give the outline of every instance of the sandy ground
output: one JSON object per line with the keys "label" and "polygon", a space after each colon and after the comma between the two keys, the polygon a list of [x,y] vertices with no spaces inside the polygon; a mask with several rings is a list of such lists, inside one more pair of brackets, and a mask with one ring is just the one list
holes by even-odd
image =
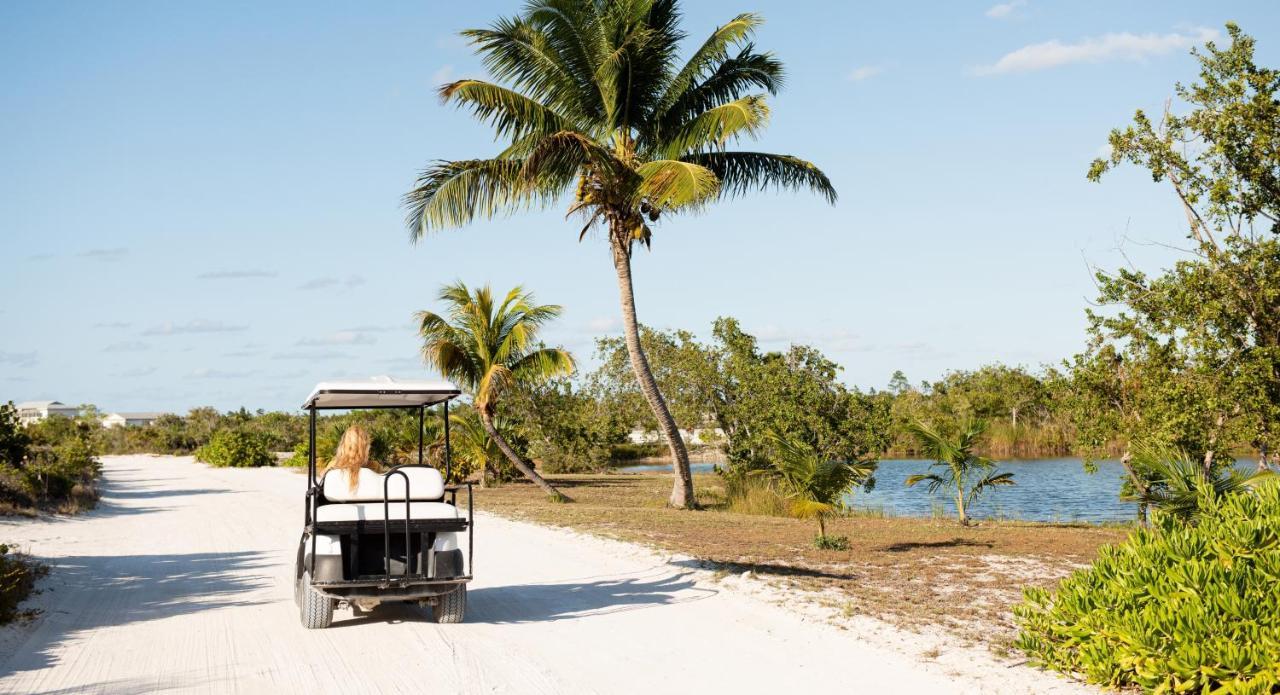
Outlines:
{"label": "sandy ground", "polygon": [[246,692],[516,693],[803,692],[832,689],[903,693],[1068,693],[1091,692],[1025,667],[999,665],[977,652],[921,653],[922,643],[882,625],[840,630],[807,612],[778,605],[787,599],[740,578],[718,579],[687,558],[669,558],[637,546],[482,515],[477,522],[476,563],[466,624],[438,625],[427,621],[421,609],[401,604],[385,605],[364,618],[339,610],[332,628],[314,632],[301,629],[292,596],[291,567],[302,520],[302,478],[288,469],[215,470],[181,458],[131,456],[106,458],[103,502],[97,510],[79,517],[0,522],[0,539],[24,547],[52,566],[33,603],[43,614],[28,624],[0,630],[0,691],[21,693]]}

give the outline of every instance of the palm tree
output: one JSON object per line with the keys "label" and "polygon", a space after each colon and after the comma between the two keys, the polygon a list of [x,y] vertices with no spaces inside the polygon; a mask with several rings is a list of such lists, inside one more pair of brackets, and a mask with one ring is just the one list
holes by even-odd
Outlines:
{"label": "palm tree", "polygon": [[906,479],[906,486],[912,487],[921,482],[928,482],[928,490],[931,494],[943,489],[953,490],[956,509],[960,525],[969,525],[967,509],[987,489],[998,486],[1014,485],[1013,473],[1000,473],[995,470],[996,463],[988,458],[976,455],[974,449],[985,428],[985,423],[970,419],[963,424],[955,437],[951,438],[919,421],[910,424],[909,429],[919,440],[922,452],[936,461],[931,467],[939,472],[912,475]]}
{"label": "palm tree", "polygon": [[684,62],[678,58],[682,39],[677,0],[530,0],[521,16],[497,20],[490,28],[462,32],[474,44],[495,82],[467,79],[441,86],[438,95],[491,125],[504,148],[493,157],[435,162],[423,171],[404,201],[412,240],[416,242],[429,232],[529,208],[554,205],[565,193],[573,196],[568,212],[583,219],[579,241],[598,225],[605,231],[618,281],[626,347],[639,385],[669,446],[676,478],[669,504],[681,508],[696,506],[686,447],[641,348],[632,281],[632,256],[637,243],[649,248],[656,223],[677,213],[695,211],[715,201],[769,188],[816,191],[834,204],[837,194],[827,177],[813,164],[793,156],[729,149],[743,139],[753,139],[763,131],[769,116],[766,94],[774,95],[783,83],[783,66],[772,54],[757,52],[750,39],[762,20],[755,14],[741,14],[717,29]]}
{"label": "palm tree", "polygon": [[764,471],[776,480],[780,491],[790,504],[791,513],[798,518],[815,518],[820,526],[816,543],[821,547],[827,539],[824,519],[842,507],[844,496],[855,487],[866,483],[878,467],[874,461],[851,461],[832,459],[804,441],[774,432],[769,436],[773,446],[772,469]]}
{"label": "palm tree", "polygon": [[[452,428],[452,456],[463,477],[479,471],[482,488],[497,474],[497,464],[505,455],[485,428],[478,410],[472,407],[463,407],[450,413],[450,421]],[[495,427],[501,431],[501,423],[495,422]]]}
{"label": "palm tree", "polygon": [[537,382],[573,373],[574,362],[570,354],[562,349],[541,347],[536,341],[541,326],[561,314],[559,305],[536,305],[532,295],[519,287],[513,288],[499,304],[488,285],[472,292],[462,281],[443,287],[437,298],[447,306],[446,316],[423,310],[416,314],[423,343],[422,352],[425,362],[469,391],[485,431],[503,453],[520,472],[554,498],[567,501],[567,497],[554,488],[514,451],[493,425],[499,402],[509,389],[520,382]]}
{"label": "palm tree", "polygon": [[1132,459],[1133,468],[1141,475],[1144,484],[1121,496],[1125,499],[1138,502],[1142,509],[1154,508],[1182,522],[1194,523],[1209,504],[1223,497],[1248,491],[1265,481],[1275,480],[1275,475],[1268,470],[1246,474],[1229,465],[1217,467],[1206,472],[1201,459],[1194,458],[1182,450],[1157,447],[1139,447]]}

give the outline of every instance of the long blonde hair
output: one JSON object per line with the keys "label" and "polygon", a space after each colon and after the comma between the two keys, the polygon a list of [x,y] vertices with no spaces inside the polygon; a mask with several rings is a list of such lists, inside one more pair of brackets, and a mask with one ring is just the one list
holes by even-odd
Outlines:
{"label": "long blonde hair", "polygon": [[351,425],[344,433],[336,449],[335,454],[325,468],[325,473],[331,470],[342,470],[346,472],[349,486],[353,492],[358,486],[359,469],[366,467],[376,470],[377,466],[371,463],[370,459],[371,441],[366,431],[360,425]]}

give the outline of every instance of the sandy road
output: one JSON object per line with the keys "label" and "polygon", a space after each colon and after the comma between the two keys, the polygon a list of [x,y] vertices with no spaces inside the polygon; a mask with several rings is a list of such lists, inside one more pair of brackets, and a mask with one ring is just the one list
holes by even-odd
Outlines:
{"label": "sandy road", "polygon": [[300,528],[303,478],[288,470],[215,470],[183,458],[114,457],[106,459],[104,497],[99,509],[82,517],[0,522],[0,539],[27,547],[53,567],[36,602],[45,612],[36,622],[0,634],[0,692],[26,693],[240,692],[525,693],[802,692],[837,688],[870,693],[1069,692],[1061,681],[1023,669],[973,677],[890,650],[736,591],[699,572],[635,546],[484,516],[477,521],[476,565],[466,624],[442,626],[427,621],[419,608],[386,605],[364,618],[339,610],[333,627],[318,632],[301,629],[292,596],[291,565]]}

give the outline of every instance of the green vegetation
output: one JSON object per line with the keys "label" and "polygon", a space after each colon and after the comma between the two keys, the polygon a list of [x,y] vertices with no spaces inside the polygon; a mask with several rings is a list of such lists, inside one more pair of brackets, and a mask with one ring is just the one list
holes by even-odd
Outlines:
{"label": "green vegetation", "polygon": [[71,513],[94,507],[97,498],[94,482],[99,474],[93,436],[99,428],[95,421],[79,418],[52,417],[26,428],[19,426],[14,406],[0,403],[0,503],[4,512],[32,513],[39,508]]}
{"label": "green vegetation", "polygon": [[269,466],[275,464],[275,459],[264,437],[254,432],[239,428],[229,428],[216,431],[208,443],[196,450],[194,455],[197,460],[215,467],[252,467]]}
{"label": "green vegetation", "polygon": [[44,565],[13,551],[8,545],[0,544],[0,626],[30,613],[20,610],[19,606],[32,592],[37,579],[47,574],[48,568]]}
{"label": "green vegetation", "polygon": [[1014,485],[1013,474],[996,472],[995,462],[988,458],[975,454],[974,448],[985,427],[980,421],[969,420],[961,425],[952,437],[921,422],[912,423],[911,430],[920,441],[921,450],[936,462],[931,467],[935,472],[911,475],[905,482],[909,488],[926,481],[931,494],[943,489],[952,493],[959,524],[968,526],[967,508],[975,502],[984,491],[999,486]]}
{"label": "green vegetation", "polygon": [[1103,547],[1093,566],[1076,572],[1051,592],[1037,587],[1025,591],[1026,602],[1014,610],[1022,632],[1016,644],[1037,663],[1105,686],[1138,686],[1153,693],[1272,693],[1280,678],[1280,595],[1275,586],[1280,577],[1280,485],[1261,485],[1255,493],[1202,498],[1196,525],[1156,512],[1154,529],[1135,531],[1124,544]]}
{"label": "green vegetation", "polygon": [[416,186],[405,198],[411,235],[415,242],[428,232],[533,207],[547,207],[572,190],[571,212],[585,220],[579,240],[599,224],[605,230],[618,280],[626,348],[635,380],[669,446],[675,474],[670,504],[678,508],[696,506],[687,450],[642,348],[632,284],[632,255],[638,243],[650,248],[656,223],[679,213],[701,209],[712,202],[769,188],[812,190],[834,203],[837,194],[827,178],[815,165],[793,156],[730,150],[730,145],[759,136],[769,117],[766,94],[776,94],[783,82],[783,66],[772,54],[757,52],[750,40],[762,19],[742,13],[714,31],[685,62],[680,60],[680,14],[676,0],[542,0],[529,3],[521,16],[497,20],[490,28],[465,31],[497,83],[468,79],[441,86],[440,96],[491,125],[504,148],[496,157],[438,162],[422,173]]}
{"label": "green vegetation", "polygon": [[771,437],[773,442],[772,469],[771,475],[783,497],[788,501],[790,514],[798,518],[812,518],[817,520],[819,531],[814,544],[823,549],[841,550],[849,548],[848,538],[827,537],[825,518],[843,509],[843,497],[858,485],[872,485],[876,464],[872,461],[851,461],[832,459],[806,441],[787,437],[774,432]]}
{"label": "green vegetation", "polygon": [[559,316],[561,308],[555,305],[536,305],[532,295],[516,286],[498,303],[488,285],[472,291],[462,282],[442,287],[438,299],[447,306],[445,315],[423,310],[417,314],[423,344],[422,353],[426,363],[469,392],[483,429],[516,469],[552,497],[567,501],[564,495],[558,491],[515,451],[494,425],[500,401],[519,384],[538,385],[555,378],[572,374],[575,362],[565,349],[540,347],[537,340],[541,326]]}
{"label": "green vegetation", "polygon": [[1142,487],[1128,486],[1126,496],[1138,502],[1145,509],[1151,508],[1185,521],[1194,521],[1204,503],[1204,498],[1218,499],[1245,491],[1275,476],[1269,471],[1246,474],[1234,468],[1220,466],[1207,469],[1198,461],[1181,451],[1141,448],[1130,458],[1129,467],[1142,482]]}

